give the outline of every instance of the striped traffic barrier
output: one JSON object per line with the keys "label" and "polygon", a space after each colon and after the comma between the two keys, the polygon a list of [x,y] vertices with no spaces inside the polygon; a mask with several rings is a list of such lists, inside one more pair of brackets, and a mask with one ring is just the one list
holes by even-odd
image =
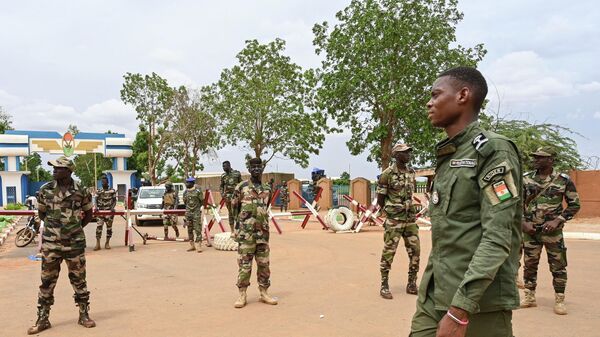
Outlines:
{"label": "striped traffic barrier", "polygon": [[[307,208],[316,219],[320,222],[324,230],[330,229],[329,228],[316,210],[315,207],[299,194],[295,191],[293,191],[293,193],[296,197],[300,199],[300,200]],[[306,215],[303,224],[302,228],[304,228],[307,222],[310,217],[310,215]]]}

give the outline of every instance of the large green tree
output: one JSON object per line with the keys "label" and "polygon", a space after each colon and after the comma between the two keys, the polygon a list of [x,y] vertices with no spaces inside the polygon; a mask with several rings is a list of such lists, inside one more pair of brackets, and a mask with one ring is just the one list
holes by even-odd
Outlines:
{"label": "large green tree", "polygon": [[[96,187],[96,182],[100,177],[103,171],[112,169],[112,159],[103,157],[101,154],[93,153],[87,153],[89,154],[78,155],[74,157],[75,170],[74,172],[84,186],[89,187]],[[94,156],[96,157],[94,161]]]}
{"label": "large green tree", "polygon": [[291,159],[303,167],[308,166],[310,154],[317,154],[323,143],[326,126],[324,116],[308,109],[315,82],[314,74],[311,70],[305,71],[283,54],[285,49],[285,41],[278,39],[263,45],[256,40],[246,41],[245,47],[237,56],[237,64],[231,68],[222,71],[219,81],[211,86],[203,88],[206,105],[221,118],[223,124],[221,130],[225,144],[237,145],[240,143],[247,146],[255,156],[267,162],[278,154]]}
{"label": "large green tree", "polygon": [[[12,117],[8,112],[7,113],[1,105],[0,107],[0,134],[4,134],[7,130],[11,130],[12,128]],[[0,159],[0,170],[4,170],[4,161]]]}
{"label": "large green tree", "polygon": [[153,185],[157,184],[159,173],[157,169],[164,164],[167,149],[172,139],[172,132],[174,121],[175,121],[172,108],[174,101],[175,90],[168,85],[167,81],[155,73],[147,75],[127,73],[123,76],[125,81],[120,92],[122,101],[127,104],[131,104],[135,109],[137,113],[137,118],[147,131],[146,135],[147,147],[147,171],[150,179]]}
{"label": "large green tree", "polygon": [[320,108],[337,121],[340,130],[346,128],[353,134],[347,144],[352,154],[356,155],[367,150],[369,162],[374,160],[382,167],[387,167],[391,159],[391,148],[398,139],[414,146],[415,160],[422,164],[431,159],[434,145],[441,136],[441,132],[432,128],[426,116],[425,105],[429,98],[429,89],[439,73],[445,69],[460,65],[474,66],[486,55],[482,45],[466,48],[456,44],[455,28],[464,15],[457,9],[457,0],[353,0],[347,7],[336,14],[337,23],[332,29],[326,21],[313,27],[315,51],[325,56],[319,78],[318,100]]}
{"label": "large green tree", "polygon": [[38,153],[34,153],[28,156],[27,156],[22,159],[22,167],[27,171],[31,172],[29,176],[30,180],[33,182],[47,181],[52,180],[52,174],[47,170],[42,167],[42,162],[41,157]]}

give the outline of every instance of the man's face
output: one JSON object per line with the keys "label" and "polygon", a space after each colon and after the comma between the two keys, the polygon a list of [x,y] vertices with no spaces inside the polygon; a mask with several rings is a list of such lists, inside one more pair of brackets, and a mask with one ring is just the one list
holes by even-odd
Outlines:
{"label": "man's face", "polygon": [[60,180],[68,178],[71,176],[71,171],[69,168],[63,167],[53,167],[53,178],[56,180]]}
{"label": "man's face", "polygon": [[231,166],[230,163],[224,163],[223,162],[222,167],[225,172],[229,172],[231,170]]}
{"label": "man's face", "polygon": [[251,164],[249,168],[249,171],[253,179],[260,179],[262,176],[263,168],[262,164]]}
{"label": "man's face", "polygon": [[433,85],[431,92],[431,99],[427,102],[428,118],[434,127],[443,128],[453,124],[460,118],[462,109],[458,103],[459,96],[460,96],[459,92],[454,85],[454,81],[449,76],[443,76],[445,77],[438,78]]}
{"label": "man's face", "polygon": [[411,155],[412,150],[409,150],[405,151],[398,151],[394,153],[394,158],[395,158],[397,163],[406,164],[410,161]]}
{"label": "man's face", "polygon": [[102,178],[101,181],[102,186],[105,190],[106,189],[109,187],[108,179],[106,178]]}
{"label": "man's face", "polygon": [[173,188],[173,185],[165,185],[166,191],[171,192]]}
{"label": "man's face", "polygon": [[533,157],[532,155],[533,166],[536,170],[543,169],[545,169],[553,166],[554,161],[553,157],[545,156],[538,156],[534,155]]}
{"label": "man's face", "polygon": [[194,185],[194,182],[190,182],[186,181],[186,183],[185,183],[187,188],[189,189],[194,187],[195,183]]}

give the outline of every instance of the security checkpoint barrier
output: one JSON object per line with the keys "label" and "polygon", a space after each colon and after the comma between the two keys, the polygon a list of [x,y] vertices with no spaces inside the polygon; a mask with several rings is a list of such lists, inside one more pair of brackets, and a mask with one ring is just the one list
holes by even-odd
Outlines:
{"label": "security checkpoint barrier", "polygon": [[[295,191],[293,191],[293,195],[294,195],[301,200],[301,201],[307,208],[310,212],[319,222],[325,230],[330,229],[321,217],[313,205],[313,204],[310,203],[298,193]],[[307,222],[311,215],[309,214],[310,215],[306,215],[301,228],[305,228]]]}

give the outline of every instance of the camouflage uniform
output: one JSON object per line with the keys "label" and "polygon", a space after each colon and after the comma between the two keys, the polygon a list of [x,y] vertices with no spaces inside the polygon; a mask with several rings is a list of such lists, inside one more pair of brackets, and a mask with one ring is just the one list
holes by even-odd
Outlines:
{"label": "camouflage uniform", "polygon": [[[113,210],[115,206],[117,201],[116,190],[110,188],[108,189],[104,189],[98,190],[96,198],[96,202],[98,210]],[[114,216],[101,216],[97,218],[96,239],[100,240],[102,233],[103,225],[106,224],[106,238],[109,239],[112,237],[112,227]]]}
{"label": "camouflage uniform", "polygon": [[77,304],[87,306],[89,301],[89,293],[86,282],[86,263],[85,254],[86,240],[81,221],[82,212],[88,211],[93,207],[90,193],[75,180],[63,195],[55,180],[44,185],[40,189],[38,200],[38,208],[40,212],[45,213],[42,247],[41,284],[39,288],[38,301],[39,306],[49,308],[54,302],[54,289],[59,276],[60,266],[63,260],[67,263],[69,274],[69,279],[74,290],[74,299]]}
{"label": "camouflage uniform", "polygon": [[195,241],[196,243],[200,243],[202,240],[202,207],[204,203],[203,194],[202,190],[196,187],[185,189],[183,198],[186,208],[185,218],[187,226],[188,235],[188,239],[192,242],[194,241],[194,233],[196,234]]}
{"label": "camouflage uniform", "polygon": [[282,185],[280,189],[280,195],[281,207],[281,211],[287,211],[289,202],[289,193],[287,185]]}
{"label": "camouflage uniform", "polygon": [[237,284],[238,288],[246,288],[250,285],[250,281],[253,259],[256,259],[257,269],[257,277],[259,286],[266,289],[270,286],[270,279],[269,256],[270,251],[269,244],[269,228],[267,206],[270,199],[271,190],[267,184],[254,185],[251,181],[244,181],[235,188],[234,197],[234,205],[240,205],[240,213],[238,216],[236,226],[236,240],[239,244],[238,251],[238,261],[239,271]]}
{"label": "camouflage uniform", "polygon": [[[169,192],[165,192],[163,196],[163,206],[165,210],[171,210],[176,209],[179,202],[178,199],[178,191],[174,189]],[[178,238],[179,236],[179,232],[177,226],[177,222],[178,218],[177,215],[171,214],[173,215],[163,215],[163,222],[165,237],[169,236],[168,235],[168,227],[171,226],[174,230]]]}
{"label": "camouflage uniform", "polygon": [[384,237],[384,246],[381,259],[380,270],[383,281],[387,281],[391,267],[400,239],[403,238],[409,259],[409,283],[415,281],[419,270],[420,248],[420,243],[418,233],[418,227],[415,222],[415,212],[412,201],[412,197],[415,185],[415,171],[409,168],[407,172],[400,172],[395,164],[385,170],[380,177],[377,189],[377,194],[381,194],[386,196],[384,210],[387,216],[384,226],[385,230]]}
{"label": "camouflage uniform", "polygon": [[228,211],[228,219],[230,227],[232,232],[234,231],[234,226],[236,214],[232,208],[232,200],[235,188],[242,180],[240,172],[232,169],[229,173],[223,173],[221,176],[220,190],[222,199],[225,199],[225,204]]}
{"label": "camouflage uniform", "polygon": [[[537,285],[537,273],[542,247],[546,248],[548,260],[553,278],[553,286],[556,293],[564,293],[567,281],[567,275],[566,268],[567,264],[566,249],[563,237],[562,224],[557,230],[547,233],[542,233],[543,223],[562,217],[563,222],[572,219],[580,208],[579,198],[574,184],[568,175],[554,172],[543,180],[536,172],[530,172],[524,175],[524,191],[525,207],[524,216],[527,221],[533,222],[536,228],[536,234],[532,236],[527,233],[523,233],[524,265],[524,280],[526,289],[535,290]],[[563,209],[563,198],[566,203],[567,207]]]}

